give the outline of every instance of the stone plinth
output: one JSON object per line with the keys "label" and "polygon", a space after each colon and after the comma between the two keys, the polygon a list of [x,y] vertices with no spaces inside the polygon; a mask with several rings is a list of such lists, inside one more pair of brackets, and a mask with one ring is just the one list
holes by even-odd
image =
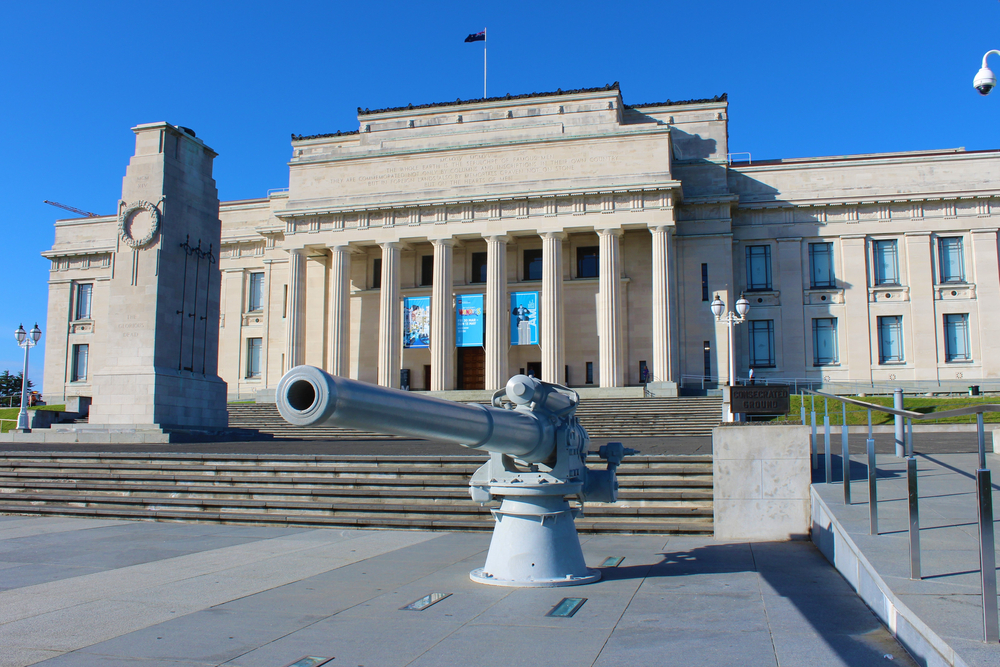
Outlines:
{"label": "stone plinth", "polygon": [[810,497],[811,469],[808,426],[726,426],[713,429],[715,537],[721,540],[745,539],[766,541],[808,538],[810,523]]}

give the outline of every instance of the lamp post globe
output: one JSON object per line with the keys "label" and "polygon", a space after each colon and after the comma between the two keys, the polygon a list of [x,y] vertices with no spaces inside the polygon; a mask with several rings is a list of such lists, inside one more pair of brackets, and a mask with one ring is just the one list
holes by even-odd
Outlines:
{"label": "lamp post globe", "polygon": [[17,341],[18,345],[21,345],[24,341],[27,335],[24,329],[22,323],[15,332],[15,337]]}
{"label": "lamp post globe", "polygon": [[30,334],[34,342],[36,343],[40,340],[42,333],[38,326],[37,322],[30,332]]}
{"label": "lamp post globe", "polygon": [[711,309],[716,319],[720,318],[725,308],[725,304],[721,299],[719,295],[716,295],[714,300],[711,304]]}
{"label": "lamp post globe", "polygon": [[736,311],[740,318],[744,318],[746,315],[750,307],[749,301],[741,294],[740,298],[736,304]]}

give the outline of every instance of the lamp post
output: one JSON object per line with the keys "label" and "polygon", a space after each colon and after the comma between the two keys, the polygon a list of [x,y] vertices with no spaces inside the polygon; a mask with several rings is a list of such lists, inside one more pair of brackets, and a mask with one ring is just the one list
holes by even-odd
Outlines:
{"label": "lamp post", "polygon": [[29,333],[25,331],[21,324],[15,332],[15,335],[18,345],[24,349],[24,361],[22,377],[21,398],[21,405],[16,430],[23,433],[30,432],[26,398],[28,385],[28,364],[29,350],[37,344],[43,334],[36,323]]}
{"label": "lamp post", "polygon": [[[718,322],[726,321],[728,328],[728,349],[729,371],[729,386],[736,386],[736,371],[734,337],[734,329],[735,325],[743,323],[750,306],[742,294],[736,304],[736,311],[725,312],[725,304],[717,293],[715,298],[711,305],[711,309]],[[735,421],[735,415],[729,409],[726,421]]]}

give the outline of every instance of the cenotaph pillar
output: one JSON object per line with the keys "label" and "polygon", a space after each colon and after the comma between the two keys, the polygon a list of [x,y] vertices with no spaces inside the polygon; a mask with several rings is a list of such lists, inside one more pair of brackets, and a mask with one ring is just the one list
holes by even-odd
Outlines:
{"label": "cenotaph pillar", "polygon": [[108,321],[95,328],[96,344],[102,346],[104,363],[92,376],[93,402],[90,411],[90,426],[99,428],[176,429],[219,429],[227,427],[226,386],[217,373],[221,278],[218,261],[221,232],[218,195],[212,173],[215,152],[196,137],[193,131],[162,122],[135,126],[136,147],[123,180],[108,299]]}

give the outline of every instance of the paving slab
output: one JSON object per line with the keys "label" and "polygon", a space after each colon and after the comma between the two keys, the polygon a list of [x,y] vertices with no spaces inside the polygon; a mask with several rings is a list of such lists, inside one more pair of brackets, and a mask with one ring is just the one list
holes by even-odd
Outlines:
{"label": "paving slab", "polygon": [[[814,483],[814,536],[829,558],[840,564],[850,580],[852,571],[869,565],[873,574],[862,575],[863,583],[874,597],[882,595],[875,588],[884,584],[887,605],[897,608],[891,613],[902,619],[899,625],[911,633],[912,616],[929,628],[913,644],[939,645],[942,663],[980,667],[1000,665],[1000,644],[983,643],[983,608],[975,484],[976,454],[933,452],[931,444],[919,442],[915,434],[919,494],[921,579],[910,579],[906,462],[889,454],[877,456],[879,535],[871,535],[865,466],[862,457],[852,458],[852,470],[861,472],[852,479],[852,504],[845,505],[839,475],[834,484]],[[988,452],[987,464],[994,473],[992,494],[995,518],[1000,500],[1000,485],[995,472],[1000,470],[1000,458]],[[816,516],[825,513],[835,521],[831,532],[816,523]],[[994,549],[1000,552],[1000,521],[994,521]],[[839,470],[840,460],[835,457],[834,469]]]}
{"label": "paving slab", "polygon": [[[611,556],[625,559],[616,567],[603,569],[604,578],[593,585],[541,590],[485,586],[469,580],[469,571],[483,564],[490,535],[391,531],[255,528],[249,535],[226,530],[227,527],[76,520],[77,531],[37,533],[53,549],[61,534],[67,537],[67,548],[82,555],[90,544],[100,572],[59,573],[59,579],[33,584],[25,570],[23,586],[0,592],[0,666],[117,667],[122,665],[280,667],[307,655],[335,657],[334,665],[886,665],[885,654],[893,654],[895,665],[916,665],[812,543],[715,542],[710,537],[588,535],[581,541],[586,561],[594,568]],[[127,565],[116,559],[108,544],[146,543],[146,563]],[[572,618],[546,615],[564,596],[588,599]],[[420,613],[399,608],[433,591],[452,594]],[[0,576],[26,564],[18,560],[18,539],[7,540],[3,563],[22,563],[0,569]],[[41,527],[54,519],[34,518],[19,523],[22,528]],[[24,542],[24,554],[36,554],[41,547],[34,536]],[[61,566],[40,564],[36,572]],[[222,538],[247,540],[233,545]]]}

